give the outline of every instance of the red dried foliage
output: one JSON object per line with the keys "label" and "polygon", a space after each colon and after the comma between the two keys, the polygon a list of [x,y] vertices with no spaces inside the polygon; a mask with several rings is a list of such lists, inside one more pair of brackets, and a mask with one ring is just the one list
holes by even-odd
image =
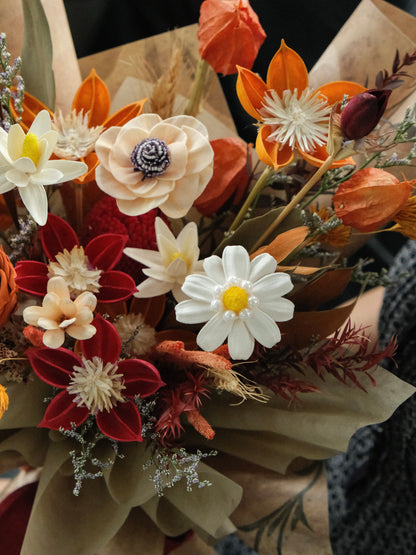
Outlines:
{"label": "red dried foliage", "polygon": [[416,61],[416,50],[411,53],[405,53],[402,61],[401,62],[399,51],[396,49],[395,57],[392,66],[391,74],[386,69],[379,71],[376,77],[376,87],[382,89],[393,89],[397,88],[403,84],[404,80],[403,78],[412,78],[411,74],[401,70],[406,66],[413,65]]}
{"label": "red dried foliage", "polygon": [[376,385],[374,379],[368,371],[374,368],[385,358],[392,358],[396,350],[397,344],[396,338],[391,339],[385,349],[380,351],[376,345],[369,349],[369,337],[364,333],[365,328],[354,328],[349,320],[344,327],[336,332],[333,336],[314,346],[302,357],[302,362],[308,365],[323,379],[326,373],[331,374],[343,383],[351,380],[353,384],[365,391],[365,389],[358,379],[357,374],[364,375],[368,377],[373,385]]}

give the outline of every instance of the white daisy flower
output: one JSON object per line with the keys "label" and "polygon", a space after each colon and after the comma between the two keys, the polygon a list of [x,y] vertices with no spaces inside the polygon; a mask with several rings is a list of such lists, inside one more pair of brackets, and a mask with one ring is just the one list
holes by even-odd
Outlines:
{"label": "white daisy flower", "polygon": [[49,160],[55,147],[58,135],[56,131],[51,130],[51,119],[49,113],[43,109],[35,118],[27,134],[18,123],[11,126],[8,133],[0,127],[0,194],[6,193],[16,187],[26,208],[38,225],[45,225],[48,212],[48,202],[44,186],[56,184],[75,179],[87,171],[88,167],[83,162],[68,160]]}
{"label": "white daisy flower", "polygon": [[187,275],[202,272],[202,261],[198,261],[199,255],[197,227],[194,222],[190,222],[182,229],[177,238],[172,233],[169,228],[161,218],[157,217],[155,221],[155,228],[158,251],[152,251],[147,249],[125,248],[123,252],[133,259],[147,266],[142,272],[149,277],[138,285],[138,292],[134,294],[136,297],[145,298],[157,296],[171,291],[178,302],[186,298],[180,289]]}
{"label": "white daisy flower", "polygon": [[232,358],[246,360],[253,354],[255,341],[268,348],[272,347],[282,339],[279,329],[275,322],[289,321],[293,316],[294,304],[283,296],[292,290],[293,286],[288,274],[275,272],[277,264],[274,258],[266,253],[259,255],[251,261],[245,248],[241,246],[229,246],[224,249],[222,259],[215,255],[204,260],[203,264],[205,275],[188,275],[181,290],[190,298],[176,305],[176,317],[179,322],[190,324],[206,323],[197,335],[197,342],[202,350],[211,351],[217,348],[228,338],[229,353]]}

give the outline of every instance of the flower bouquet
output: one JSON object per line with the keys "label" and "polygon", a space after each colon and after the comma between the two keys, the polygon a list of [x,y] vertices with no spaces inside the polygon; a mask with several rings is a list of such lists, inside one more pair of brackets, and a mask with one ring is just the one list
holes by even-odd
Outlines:
{"label": "flower bouquet", "polygon": [[[41,2],[23,1],[26,20],[35,16],[36,53],[23,49],[29,59],[43,52],[42,79],[36,79],[36,66],[18,58],[12,64],[4,32],[0,37],[2,125],[0,129],[1,204],[0,461],[2,470],[20,467],[19,486],[0,503],[0,526],[15,532],[4,535],[2,552],[30,554],[167,553],[183,541],[201,541],[194,554],[239,528],[260,553],[280,553],[287,530],[310,526],[304,496],[322,477],[319,461],[344,450],[357,427],[385,420],[415,389],[379,367],[381,359],[394,356],[395,339],[381,350],[370,342],[368,329],[350,320],[355,301],[338,306],[337,299],[351,281],[365,286],[383,282],[384,276],[366,272],[363,262],[350,267],[344,255],[360,235],[386,227],[409,237],[415,237],[413,182],[409,175],[396,177],[390,168],[413,165],[415,112],[411,106],[396,124],[383,116],[416,62],[415,52],[393,52],[392,69],[382,68],[370,88],[352,80],[335,80],[311,89],[303,59],[282,40],[264,79],[250,70],[265,35],[247,0],[205,0],[200,7],[199,55],[189,99],[179,94],[181,49],[172,49],[172,57],[145,100],[137,97],[115,110],[104,79],[91,67],[74,94],[71,111],[55,109],[49,26]],[[204,104],[204,94],[216,73],[238,73],[236,84],[241,105],[259,126],[255,147],[235,136],[211,138],[209,128],[218,120]],[[297,493],[269,511],[268,487],[278,498],[295,474]]]}

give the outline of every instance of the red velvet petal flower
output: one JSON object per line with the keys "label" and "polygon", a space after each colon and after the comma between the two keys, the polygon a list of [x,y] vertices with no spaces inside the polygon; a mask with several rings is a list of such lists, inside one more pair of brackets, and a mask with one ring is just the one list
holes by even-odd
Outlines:
{"label": "red velvet petal flower", "polygon": [[131,400],[124,403],[120,403],[109,412],[105,411],[99,412],[96,416],[97,427],[107,436],[118,441],[142,441],[141,429],[142,429],[140,412],[135,404]]}
{"label": "red velvet petal flower", "polygon": [[66,388],[69,384],[73,371],[73,367],[81,365],[81,359],[73,352],[63,348],[52,349],[44,347],[45,348],[30,349],[26,352],[32,367],[36,374],[45,382],[57,388]]}
{"label": "red velvet petal flower", "polygon": [[71,424],[75,424],[76,428],[86,420],[90,413],[89,409],[86,407],[78,407],[74,402],[74,396],[68,394],[66,390],[64,390],[57,395],[49,404],[42,420],[38,426],[58,430],[62,428],[69,431],[71,428]]}
{"label": "red velvet petal flower", "polygon": [[48,273],[48,269],[46,264],[41,262],[35,261],[27,260],[25,261],[19,261],[16,266],[16,283],[21,290],[31,294],[43,296],[47,293]]}
{"label": "red velvet petal flower", "polygon": [[122,255],[128,240],[128,235],[123,235],[111,233],[107,233],[98,236],[90,241],[85,248],[85,253],[91,265],[96,268],[105,271],[113,269],[119,261]]}
{"label": "red velvet petal flower", "polygon": [[96,296],[99,301],[105,303],[111,303],[123,301],[130,297],[137,289],[135,282],[129,275],[123,272],[112,270],[101,274],[99,281],[100,289]]}
{"label": "red velvet petal flower", "polygon": [[79,245],[79,243],[77,235],[70,225],[63,219],[53,214],[49,213],[47,222],[42,228],[40,236],[43,248],[49,260],[54,261],[56,254],[64,251],[64,249],[71,251],[74,246]]}
{"label": "red velvet petal flower", "polygon": [[92,322],[97,331],[93,337],[87,340],[81,340],[80,342],[82,353],[87,360],[91,360],[95,357],[99,357],[105,363],[109,362],[114,363],[118,360],[121,352],[121,339],[116,329],[111,323],[107,321],[99,314],[97,314]]}
{"label": "red velvet petal flower", "polygon": [[161,379],[158,370],[151,364],[145,361],[137,359],[128,359],[126,360],[121,360],[118,364],[118,372],[123,374],[124,380],[124,384],[126,388],[122,393],[127,397],[134,398],[137,394],[142,397],[146,397],[156,392],[159,388],[165,384]]}

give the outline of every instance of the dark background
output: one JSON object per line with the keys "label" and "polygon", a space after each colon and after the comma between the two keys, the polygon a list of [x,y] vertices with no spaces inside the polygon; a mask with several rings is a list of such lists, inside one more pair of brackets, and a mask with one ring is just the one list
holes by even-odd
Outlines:
{"label": "dark background", "polygon": [[[197,22],[201,0],[87,0],[64,0],[64,2],[78,58],[126,43]],[[361,0],[251,0],[250,4],[256,12],[267,36],[252,70],[265,77],[269,62],[279,47],[282,37],[296,51],[302,56],[308,69],[312,67],[348,18]],[[377,270],[381,267],[390,265],[394,255],[404,241],[400,234],[386,233],[369,241],[356,257],[371,258],[376,261],[368,268]],[[220,77],[220,79],[239,133],[247,141],[255,141],[255,130],[251,118],[242,110],[235,93],[235,76]],[[416,16],[416,0],[395,0],[390,3]]]}

